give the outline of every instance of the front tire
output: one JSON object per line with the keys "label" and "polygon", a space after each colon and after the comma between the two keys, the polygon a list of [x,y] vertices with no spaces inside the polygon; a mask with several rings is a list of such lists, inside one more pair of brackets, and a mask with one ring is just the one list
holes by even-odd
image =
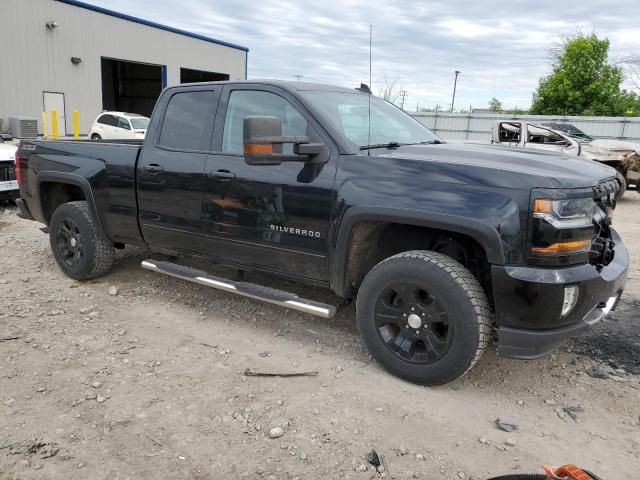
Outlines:
{"label": "front tire", "polygon": [[366,276],[359,290],[357,298],[357,317],[362,338],[372,356],[389,372],[408,381],[425,385],[438,385],[452,381],[464,375],[476,364],[489,342],[491,325],[491,315],[488,300],[479,282],[463,265],[449,257],[438,252],[417,250],[400,253],[379,263]]}
{"label": "front tire", "polygon": [[91,139],[95,141],[102,140],[102,137],[98,134],[92,134],[91,137]]}
{"label": "front tire", "polygon": [[53,213],[49,227],[50,243],[54,258],[61,269],[67,276],[77,280],[86,280],[104,275],[111,269],[115,252],[113,244],[107,240],[94,220],[86,201],[75,201],[62,204]]}

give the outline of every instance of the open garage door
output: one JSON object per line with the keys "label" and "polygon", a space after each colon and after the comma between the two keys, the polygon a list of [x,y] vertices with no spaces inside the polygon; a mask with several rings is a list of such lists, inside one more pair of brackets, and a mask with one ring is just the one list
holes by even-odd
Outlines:
{"label": "open garage door", "polygon": [[229,75],[221,73],[200,70],[181,68],[180,71],[180,84],[189,83],[201,82],[216,81],[222,81],[229,80]]}
{"label": "open garage door", "polygon": [[102,84],[103,110],[121,111],[140,114],[146,116],[150,116],[163,87],[163,66],[106,58],[102,57],[101,61],[102,73]]}

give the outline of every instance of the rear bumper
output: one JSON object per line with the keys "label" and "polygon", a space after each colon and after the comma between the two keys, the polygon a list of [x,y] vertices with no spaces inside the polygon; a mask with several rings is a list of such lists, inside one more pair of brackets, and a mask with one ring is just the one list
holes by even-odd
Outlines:
{"label": "rear bumper", "polygon": [[[612,262],[599,270],[591,265],[554,269],[519,267],[494,267],[492,272],[499,344],[498,351],[500,355],[512,358],[529,359],[541,357],[556,349],[565,340],[578,334],[601,320],[615,308],[626,283],[630,255],[616,232],[612,230],[612,238],[615,243],[615,254]],[[566,286],[578,286],[579,292],[576,304],[565,317],[561,315]]]}
{"label": "rear bumper", "polygon": [[18,217],[29,220],[34,220],[34,219],[28,208],[26,204],[22,198],[16,198],[15,202],[18,208],[18,214],[17,212]]}

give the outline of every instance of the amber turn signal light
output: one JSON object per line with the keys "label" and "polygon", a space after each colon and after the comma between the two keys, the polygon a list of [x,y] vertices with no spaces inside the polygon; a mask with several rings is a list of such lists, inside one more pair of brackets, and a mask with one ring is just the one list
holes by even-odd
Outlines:
{"label": "amber turn signal light", "polygon": [[268,154],[273,154],[273,144],[244,144],[244,153],[253,155]]}
{"label": "amber turn signal light", "polygon": [[552,213],[552,209],[553,205],[552,200],[546,199],[537,199],[534,201],[533,210],[534,214],[548,214]]}
{"label": "amber turn signal light", "polygon": [[580,240],[576,241],[560,242],[546,247],[532,247],[530,251],[534,254],[550,255],[548,254],[565,254],[586,251],[590,248],[591,240]]}

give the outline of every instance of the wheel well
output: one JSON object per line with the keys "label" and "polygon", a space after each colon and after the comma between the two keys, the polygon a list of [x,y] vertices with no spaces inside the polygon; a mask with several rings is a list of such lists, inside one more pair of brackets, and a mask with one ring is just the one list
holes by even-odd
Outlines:
{"label": "wheel well", "polygon": [[450,231],[390,222],[363,221],[353,225],[347,260],[347,276],[346,283],[350,288],[357,289],[365,276],[375,265],[386,258],[405,251],[414,250],[430,250],[442,253],[458,261],[468,269],[478,279],[490,301],[492,297],[491,290],[491,272],[486,253],[482,246],[470,236]]}
{"label": "wheel well", "polygon": [[86,197],[82,189],[78,185],[54,182],[44,182],[40,184],[40,199],[43,213],[46,223],[49,224],[52,214],[60,205],[71,201],[86,200]]}

